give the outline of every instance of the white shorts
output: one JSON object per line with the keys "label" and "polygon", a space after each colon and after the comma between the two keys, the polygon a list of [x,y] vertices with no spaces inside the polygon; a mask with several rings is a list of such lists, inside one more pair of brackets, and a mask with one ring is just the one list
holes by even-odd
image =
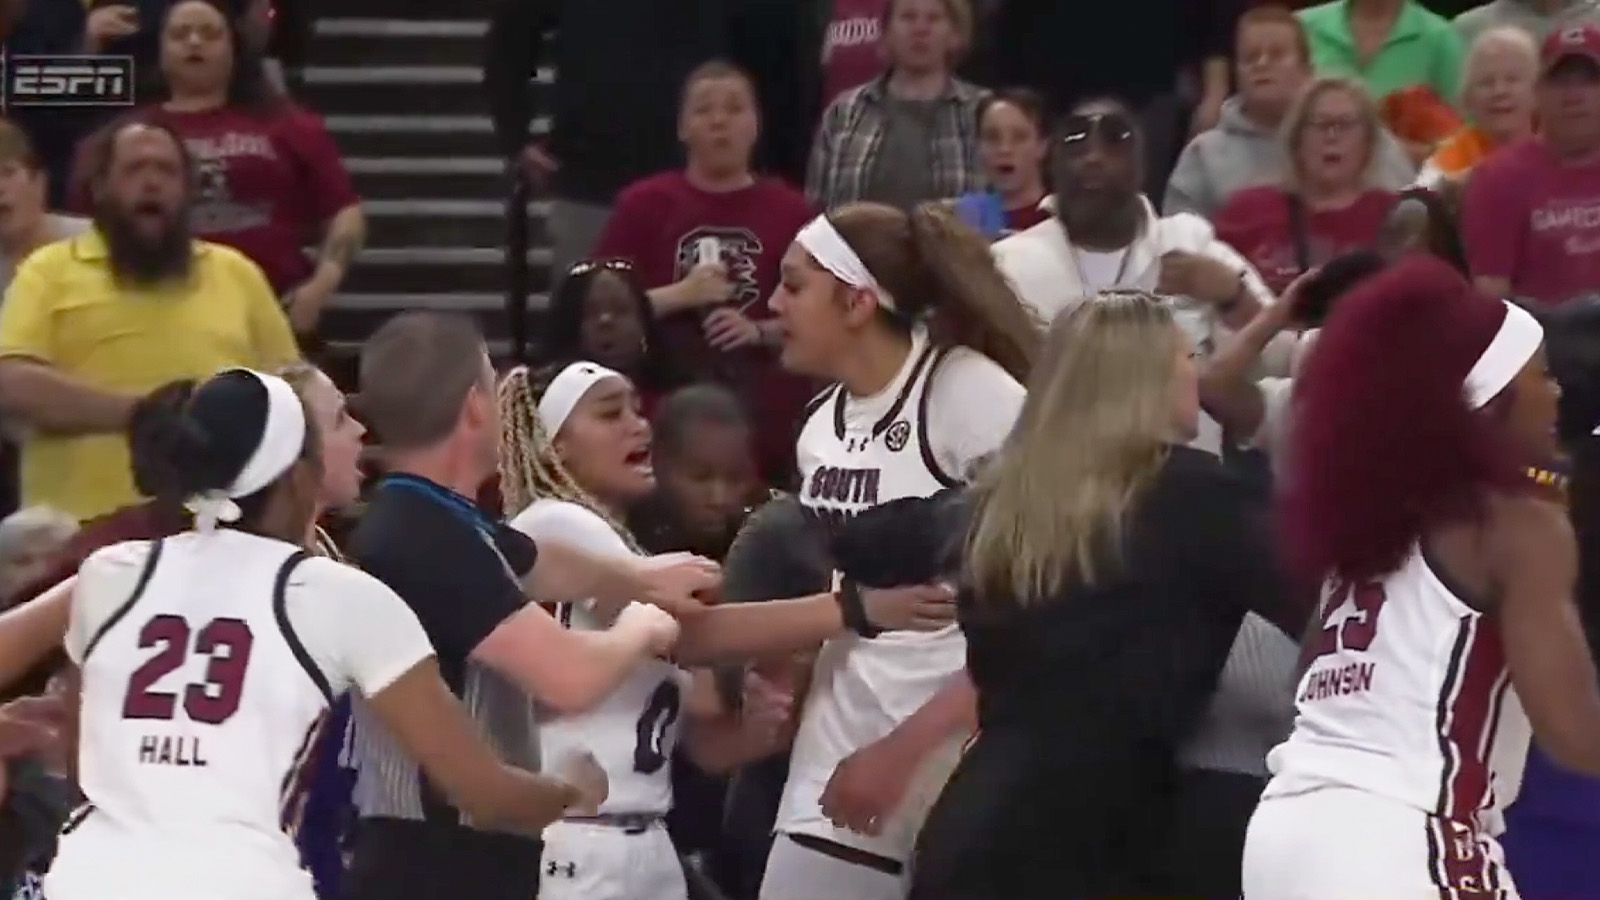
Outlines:
{"label": "white shorts", "polygon": [[775,838],[764,873],[758,900],[901,900],[905,895],[905,885],[901,876],[836,858],[796,843],[785,834],[779,833]]}
{"label": "white shorts", "polygon": [[1427,814],[1418,808],[1366,791],[1329,787],[1261,801],[1248,825],[1241,878],[1245,900],[1517,900],[1518,896],[1498,842],[1480,829]]}
{"label": "white shorts", "polygon": [[687,889],[679,858],[664,825],[658,822],[642,832],[631,832],[613,824],[561,821],[549,826],[544,830],[538,900],[687,900]]}

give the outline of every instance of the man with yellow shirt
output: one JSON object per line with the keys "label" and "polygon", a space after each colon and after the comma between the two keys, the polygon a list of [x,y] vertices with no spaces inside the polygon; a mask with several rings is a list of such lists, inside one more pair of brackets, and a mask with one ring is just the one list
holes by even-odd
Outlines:
{"label": "man with yellow shirt", "polygon": [[20,266],[0,308],[0,410],[25,426],[20,485],[22,505],[48,504],[85,520],[140,501],[131,476],[125,429],[134,400],[163,384],[182,379],[202,379],[230,365],[269,370],[297,359],[299,353],[286,318],[260,269],[235,250],[193,239],[188,226],[192,178],[190,162],[177,135],[157,125],[133,121],[97,135],[87,155],[95,227],[83,235],[39,248]]}

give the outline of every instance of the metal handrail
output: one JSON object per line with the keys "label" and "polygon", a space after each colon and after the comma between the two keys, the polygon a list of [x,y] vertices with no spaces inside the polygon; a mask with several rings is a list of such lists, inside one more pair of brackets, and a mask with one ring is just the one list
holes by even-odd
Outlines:
{"label": "metal handrail", "polygon": [[532,191],[526,179],[514,174],[506,208],[506,326],[510,343],[510,363],[526,365],[529,361],[529,344],[527,299],[529,294],[530,272],[528,261],[531,236],[531,224],[528,212]]}

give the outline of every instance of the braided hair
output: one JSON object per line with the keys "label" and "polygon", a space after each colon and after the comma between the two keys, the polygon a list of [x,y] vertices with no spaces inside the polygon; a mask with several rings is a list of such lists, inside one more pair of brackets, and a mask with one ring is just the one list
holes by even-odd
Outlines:
{"label": "braided hair", "polygon": [[517,366],[508,372],[499,383],[497,394],[501,423],[498,459],[500,488],[504,510],[513,515],[540,499],[560,500],[583,507],[599,516],[616,531],[633,552],[646,555],[629,529],[608,512],[591,494],[579,484],[559,458],[538,414],[537,405],[550,379],[537,377],[524,366]]}

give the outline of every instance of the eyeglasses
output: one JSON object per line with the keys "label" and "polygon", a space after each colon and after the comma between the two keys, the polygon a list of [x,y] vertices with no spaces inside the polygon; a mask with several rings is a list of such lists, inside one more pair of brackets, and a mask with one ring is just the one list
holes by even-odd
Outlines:
{"label": "eyeglasses", "polygon": [[630,273],[634,272],[634,266],[629,260],[620,258],[606,258],[600,259],[583,260],[574,264],[567,270],[566,275],[570,277],[584,275],[601,270],[622,273]]}
{"label": "eyeglasses", "polygon": [[1365,120],[1356,116],[1332,116],[1328,117],[1312,117],[1305,123],[1308,130],[1318,134],[1330,137],[1337,137],[1362,128]]}
{"label": "eyeglasses", "polygon": [[1060,144],[1070,152],[1083,152],[1092,138],[1109,147],[1120,148],[1132,142],[1135,135],[1135,125],[1120,111],[1088,114],[1074,114],[1063,119],[1058,131]]}

